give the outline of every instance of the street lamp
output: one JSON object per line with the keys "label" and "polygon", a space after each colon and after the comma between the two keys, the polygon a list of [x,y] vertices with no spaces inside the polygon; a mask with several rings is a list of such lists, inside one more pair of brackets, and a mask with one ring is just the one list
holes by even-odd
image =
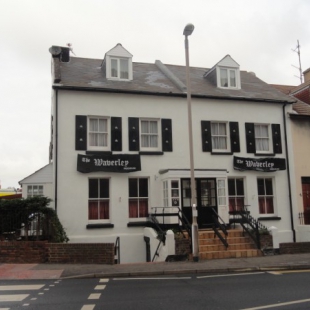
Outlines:
{"label": "street lamp", "polygon": [[184,29],[183,34],[185,37],[185,46],[186,68],[187,95],[188,115],[188,126],[189,140],[190,162],[191,188],[191,193],[192,215],[192,246],[193,260],[198,263],[199,258],[198,235],[197,213],[196,204],[195,182],[194,169],[193,141],[192,124],[191,96],[191,87],[189,71],[189,51],[188,38],[192,33],[194,29],[194,24],[187,24]]}

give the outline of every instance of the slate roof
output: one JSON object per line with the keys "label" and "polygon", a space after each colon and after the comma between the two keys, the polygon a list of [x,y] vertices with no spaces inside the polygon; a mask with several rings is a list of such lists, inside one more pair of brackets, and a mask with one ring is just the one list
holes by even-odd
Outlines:
{"label": "slate roof", "polygon": [[[72,88],[99,91],[156,94],[160,95],[179,96],[184,97],[186,94],[169,78],[163,73],[156,64],[133,62],[133,81],[118,81],[106,79],[104,70],[101,69],[102,59],[91,59],[75,57],[71,57],[69,62],[59,62],[58,59],[54,59],[54,71],[60,78],[59,83],[53,85],[54,88],[61,89],[74,89]],[[206,68],[190,67],[190,73],[192,97],[198,97],[239,100],[269,101],[274,102],[283,102],[292,103],[297,100],[284,94],[258,78],[252,73],[240,70],[241,86],[240,90],[225,89],[219,88],[208,78],[203,78],[203,75],[210,69]],[[186,73],[185,66],[170,65],[166,65],[167,69],[186,85]]]}

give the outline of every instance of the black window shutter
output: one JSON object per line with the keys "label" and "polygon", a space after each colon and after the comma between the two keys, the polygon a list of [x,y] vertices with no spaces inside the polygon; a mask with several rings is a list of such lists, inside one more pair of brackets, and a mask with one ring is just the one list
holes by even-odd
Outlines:
{"label": "black window shutter", "polygon": [[229,123],[230,129],[230,136],[231,148],[231,152],[240,152],[240,148],[239,131],[239,127],[238,122],[231,122]]}
{"label": "black window shutter", "polygon": [[247,152],[248,153],[255,153],[256,148],[255,147],[255,138],[254,123],[245,123],[246,138]]}
{"label": "black window shutter", "polygon": [[87,116],[76,115],[76,134],[75,149],[78,150],[87,150]]}
{"label": "black window shutter", "polygon": [[212,150],[211,132],[211,122],[209,121],[201,121],[201,128],[202,144],[202,148],[203,152],[211,152]]}
{"label": "black window shutter", "polygon": [[111,117],[111,151],[122,151],[122,118],[120,117]]}
{"label": "black window shutter", "polygon": [[273,145],[273,149],[275,154],[280,154],[282,153],[282,149],[281,136],[280,124],[272,124],[272,133]]}
{"label": "black window shutter", "polygon": [[139,151],[139,118],[128,117],[128,124],[129,142],[129,151]]}
{"label": "black window shutter", "polygon": [[172,120],[170,119],[161,119],[162,138],[162,151],[165,152],[171,152],[173,151],[172,142]]}

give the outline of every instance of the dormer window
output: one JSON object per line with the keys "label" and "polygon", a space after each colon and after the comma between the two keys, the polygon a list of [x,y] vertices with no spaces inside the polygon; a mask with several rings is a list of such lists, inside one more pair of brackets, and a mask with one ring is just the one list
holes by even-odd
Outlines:
{"label": "dormer window", "polygon": [[236,70],[232,69],[220,68],[220,83],[221,87],[235,88],[237,86],[236,77]]}
{"label": "dormer window", "polygon": [[102,70],[105,70],[106,78],[110,80],[120,80],[125,81],[132,80],[132,56],[127,50],[123,48],[121,44],[117,44],[113,49],[106,53],[104,61],[103,60]]}
{"label": "dormer window", "polygon": [[128,68],[129,63],[128,59],[123,59],[111,58],[111,78],[115,78],[128,80],[129,78],[129,66]]}
{"label": "dormer window", "polygon": [[241,89],[240,75],[239,64],[232,59],[230,55],[226,55],[225,57],[209,70],[204,74],[204,78],[211,80],[218,88],[227,89]]}

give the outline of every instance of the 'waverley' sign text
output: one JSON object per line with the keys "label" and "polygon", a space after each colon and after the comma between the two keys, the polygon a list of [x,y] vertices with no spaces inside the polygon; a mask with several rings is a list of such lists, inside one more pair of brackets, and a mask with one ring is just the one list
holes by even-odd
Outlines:
{"label": "'waverley' sign text", "polygon": [[115,155],[84,155],[78,154],[77,167],[77,171],[84,173],[94,172],[98,171],[111,172],[126,173],[133,172],[142,170],[141,169],[140,155],[119,154]]}
{"label": "'waverley' sign text", "polygon": [[234,156],[234,169],[237,170],[251,170],[267,172],[272,172],[282,170],[286,170],[286,164],[285,159],[281,158],[263,158],[259,159],[253,158],[246,158],[238,157]]}

